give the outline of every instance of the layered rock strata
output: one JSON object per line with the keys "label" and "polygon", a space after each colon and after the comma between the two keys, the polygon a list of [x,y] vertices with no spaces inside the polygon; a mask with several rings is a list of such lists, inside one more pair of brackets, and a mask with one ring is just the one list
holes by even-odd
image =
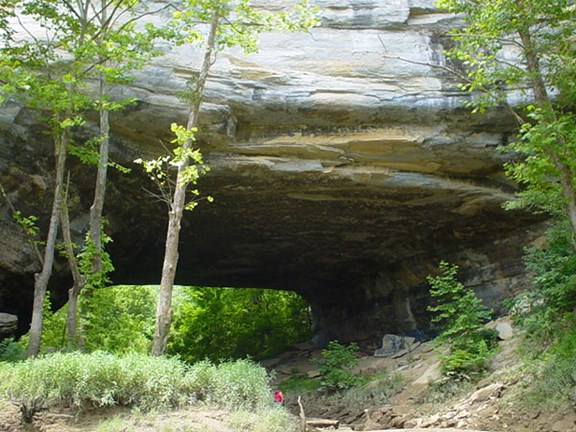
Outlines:
{"label": "layered rock strata", "polygon": [[[514,186],[503,176],[502,163],[510,156],[496,148],[507,144],[514,131],[514,120],[503,110],[473,117],[462,107],[466,97],[460,93],[443,55],[449,27],[460,24],[458,18],[436,10],[429,0],[315,0],[322,9],[322,26],[302,34],[266,34],[261,39],[261,52],[247,57],[237,50],[222,52],[210,75],[198,141],[212,172],[199,184],[202,191],[215,197],[214,204],[203,203],[184,219],[177,283],[198,285],[271,288],[296,291],[309,300],[313,308],[315,340],[319,345],[330,339],[351,340],[379,340],[384,333],[424,333],[431,327],[425,311],[428,301],[425,278],[442,258],[461,265],[464,280],[491,304],[523,286],[522,248],[540,233],[539,221],[524,213],[502,211],[501,204],[513,196]],[[118,96],[133,96],[140,102],[113,118],[113,160],[130,165],[135,158],[159,155],[162,141],[170,140],[169,123],[182,122],[187,113],[177,96],[188,78],[197,72],[199,52],[191,47],[179,47],[140,72],[132,86],[115,89]],[[130,175],[111,174],[105,210],[114,242],[110,248],[116,267],[115,283],[149,284],[159,282],[167,210],[143,190],[152,187],[136,167]],[[0,116],[0,178],[13,205],[27,214],[37,214],[45,227],[50,203],[50,145],[31,115],[15,104],[7,105]],[[32,250],[9,217],[8,205],[1,203],[0,311],[19,314],[21,324],[29,319],[33,274],[38,269]],[[76,236],[80,239],[87,228],[92,182],[85,167],[76,166],[71,202]],[[69,285],[64,267],[54,282],[55,298],[61,300]],[[279,8],[288,1],[273,2]]]}

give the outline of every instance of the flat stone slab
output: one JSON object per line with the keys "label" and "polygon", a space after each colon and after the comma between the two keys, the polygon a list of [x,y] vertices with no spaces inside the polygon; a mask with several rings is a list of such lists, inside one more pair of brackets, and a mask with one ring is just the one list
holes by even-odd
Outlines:
{"label": "flat stone slab", "polygon": [[0,336],[5,336],[10,335],[16,330],[18,322],[18,317],[14,315],[6,313],[0,312]]}

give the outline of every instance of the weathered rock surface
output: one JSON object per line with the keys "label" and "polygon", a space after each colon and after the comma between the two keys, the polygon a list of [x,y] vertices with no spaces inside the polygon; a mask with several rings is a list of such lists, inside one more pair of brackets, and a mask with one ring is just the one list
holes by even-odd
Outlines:
{"label": "weathered rock surface", "polygon": [[[536,219],[523,213],[502,211],[501,204],[512,197],[514,187],[503,176],[501,165],[508,156],[495,148],[508,142],[515,124],[504,111],[473,117],[461,107],[464,96],[457,91],[453,77],[444,70],[445,31],[459,21],[433,8],[431,0],[362,1],[358,0],[316,0],[323,9],[322,26],[304,34],[270,34],[262,36],[260,53],[247,57],[234,49],[221,54],[210,75],[198,142],[212,170],[199,187],[216,198],[185,217],[177,282],[181,284],[287,289],[301,293],[313,304],[315,341],[373,339],[387,332],[401,334],[423,332],[430,327],[425,311],[428,300],[425,278],[442,258],[460,265],[464,282],[473,287],[490,303],[518,289],[525,275],[520,257],[524,246],[540,233]],[[117,89],[118,95],[137,97],[140,103],[113,118],[113,160],[124,163],[161,152],[160,139],[169,140],[169,124],[186,118],[185,106],[175,96],[198,66],[198,51],[184,46],[169,53],[139,73],[132,86]],[[114,242],[110,248],[116,266],[115,283],[159,283],[167,210],[147,195],[142,186],[151,187],[135,167],[131,175],[111,174],[106,212]],[[0,180],[16,209],[40,216],[41,227],[46,225],[50,203],[50,146],[29,113],[10,103],[0,113]],[[38,268],[31,249],[10,218],[7,204],[0,202],[0,309],[19,314],[21,323],[28,323],[34,271]],[[87,224],[92,182],[85,168],[73,167],[72,205],[74,233],[81,239]],[[61,296],[69,288],[64,271],[57,271],[53,289]],[[273,2],[276,8],[289,2]]]}
{"label": "weathered rock surface", "polygon": [[18,318],[17,316],[1,312],[0,313],[0,338],[4,338],[6,337],[13,336],[17,330]]}

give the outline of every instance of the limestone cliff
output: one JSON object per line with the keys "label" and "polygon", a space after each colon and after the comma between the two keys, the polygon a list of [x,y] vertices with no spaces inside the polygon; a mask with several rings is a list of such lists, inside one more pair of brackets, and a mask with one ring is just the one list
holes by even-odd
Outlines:
{"label": "limestone cliff", "polygon": [[[515,290],[523,283],[522,247],[539,233],[536,219],[520,212],[503,212],[501,204],[512,197],[514,186],[505,179],[500,166],[508,156],[497,149],[513,135],[514,123],[505,111],[473,117],[461,106],[466,97],[458,91],[443,54],[447,30],[460,20],[435,9],[432,0],[315,0],[322,9],[322,25],[305,34],[267,34],[262,37],[260,53],[248,57],[236,50],[225,51],[215,64],[209,80],[198,142],[212,170],[199,187],[216,198],[214,204],[203,204],[185,218],[178,275],[179,284],[289,289],[300,293],[313,304],[316,341],[378,338],[384,332],[414,332],[428,329],[425,277],[442,258],[461,265],[465,281],[491,303]],[[186,118],[185,106],[176,98],[186,79],[197,71],[199,54],[194,48],[182,47],[171,51],[140,72],[131,87],[117,88],[118,95],[136,97],[138,104],[113,118],[114,160],[124,163],[161,152],[160,140],[169,140],[169,124]],[[105,209],[114,240],[111,249],[116,268],[115,283],[159,283],[166,210],[145,193],[142,186],[149,186],[137,168],[129,175],[112,174]],[[10,103],[0,113],[0,178],[14,206],[47,222],[50,197],[50,146],[29,113]],[[35,264],[33,252],[9,217],[8,205],[0,203],[0,312],[18,313],[23,331],[28,320]],[[92,184],[86,168],[75,166],[72,207],[76,236],[86,231]],[[54,281],[55,299],[61,299],[69,285],[64,267]],[[274,7],[282,7],[288,0],[277,0]],[[266,0],[258,0],[263,7],[271,7]]]}

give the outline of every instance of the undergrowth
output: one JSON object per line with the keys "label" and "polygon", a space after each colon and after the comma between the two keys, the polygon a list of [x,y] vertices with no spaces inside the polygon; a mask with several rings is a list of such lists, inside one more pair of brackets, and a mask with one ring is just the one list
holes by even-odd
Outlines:
{"label": "undergrowth", "polygon": [[401,374],[392,375],[383,370],[371,375],[354,375],[350,369],[353,379],[346,377],[345,385],[340,385],[328,391],[322,380],[322,376],[318,378],[311,378],[306,374],[296,371],[287,379],[280,383],[279,387],[290,400],[297,400],[298,396],[302,396],[305,404],[310,400],[314,400],[316,405],[321,404],[332,405],[336,404],[345,406],[352,411],[361,411],[368,406],[385,405],[391,397],[402,390],[404,384]]}
{"label": "undergrowth", "polygon": [[159,411],[194,403],[203,403],[230,410],[242,409],[255,411],[272,406],[270,378],[263,368],[250,361],[245,360],[226,362],[217,365],[207,362],[189,366],[175,358],[149,356],[141,354],[128,354],[120,356],[102,352],[87,353],[57,353],[16,363],[0,363],[0,395],[20,408],[22,422],[30,422],[38,411],[55,407],[71,407],[79,409],[86,407],[126,406],[143,411]]}

